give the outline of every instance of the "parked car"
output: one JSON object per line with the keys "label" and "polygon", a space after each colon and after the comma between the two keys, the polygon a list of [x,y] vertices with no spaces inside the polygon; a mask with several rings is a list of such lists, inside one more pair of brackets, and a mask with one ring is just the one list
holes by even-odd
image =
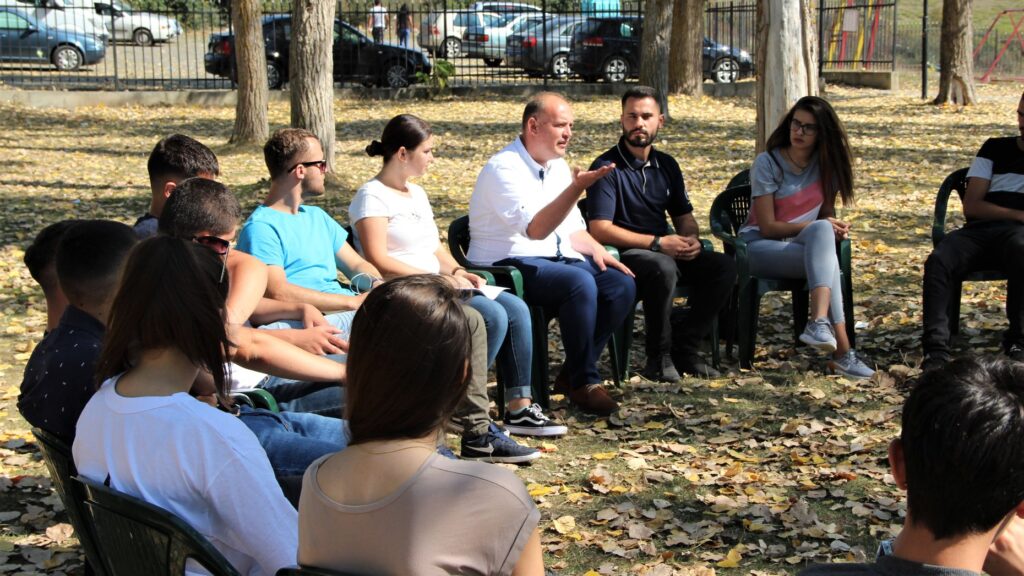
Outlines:
{"label": "parked car", "polygon": [[477,1],[470,5],[469,10],[480,12],[487,12],[496,13],[503,16],[510,14],[514,16],[531,13],[538,14],[542,12],[541,8],[535,5],[521,2],[507,1]]}
{"label": "parked car", "polygon": [[150,46],[157,42],[167,42],[182,34],[182,28],[176,19],[164,15],[136,10],[128,4],[119,0],[107,0],[94,3],[96,12],[105,18],[108,23],[113,22],[112,35],[113,40],[130,41],[141,46]]}
{"label": "parked car", "polygon": [[[639,75],[641,53],[642,19],[637,17],[612,17],[608,18],[590,18],[575,31],[569,55],[569,65],[573,72],[577,73],[587,81],[593,82],[602,77],[606,82],[620,82]],[[702,58],[703,77],[721,83],[728,83],[753,74],[753,62],[748,52],[720,44],[705,38],[703,43]]]}
{"label": "parked car", "polygon": [[92,5],[92,0],[0,0],[0,6],[19,8],[34,17],[36,22],[52,30],[64,30],[97,37],[106,44],[111,36],[102,17],[96,13]]}
{"label": "parked car", "polygon": [[510,35],[506,41],[506,65],[523,68],[529,76],[538,76],[547,74],[557,78],[567,78],[571,73],[568,58],[574,32],[582,25],[586,18],[578,15],[563,15],[552,17],[522,33]]}
{"label": "parked car", "polygon": [[507,19],[495,13],[472,10],[453,10],[445,12],[434,12],[428,13],[420,28],[419,45],[437,54],[447,58],[454,58],[463,55],[462,42],[466,29],[472,26],[487,27],[503,26]]}
{"label": "parked car", "polygon": [[540,12],[521,14],[499,27],[480,27],[474,26],[466,29],[462,49],[467,56],[482,58],[487,66],[499,66],[506,56],[506,45],[507,39],[511,34],[523,33],[542,21],[544,17]]}
{"label": "parked car", "polygon": [[[417,81],[416,72],[430,73],[432,65],[428,56],[420,51],[386,43],[376,43],[346,22],[336,19],[334,30],[334,67],[333,74],[335,82],[356,81],[368,86],[404,87]],[[268,82],[271,88],[278,88],[289,80],[289,51],[291,36],[291,14],[278,14],[263,17],[263,30],[266,47]],[[235,79],[236,64],[235,59],[234,36],[227,33],[211,34],[205,59],[205,70],[213,75]]]}
{"label": "parked car", "polygon": [[10,62],[50,62],[60,71],[76,71],[80,66],[99,62],[105,55],[105,43],[96,36],[73,30],[67,30],[50,27],[46,22],[39,20],[27,10],[11,7],[0,7],[0,60]]}

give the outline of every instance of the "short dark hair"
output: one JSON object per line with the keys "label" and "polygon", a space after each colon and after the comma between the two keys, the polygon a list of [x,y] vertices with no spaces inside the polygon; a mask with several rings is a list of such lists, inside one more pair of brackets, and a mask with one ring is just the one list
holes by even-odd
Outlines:
{"label": "short dark hair", "polygon": [[217,181],[197,177],[185,180],[178,184],[174,192],[167,201],[159,220],[159,232],[181,238],[190,239],[200,231],[208,231],[216,235],[228,234],[237,226],[241,218],[241,208],[237,199],[228,187]]}
{"label": "short dark hair", "polygon": [[643,85],[638,85],[629,88],[624,92],[621,98],[621,105],[624,107],[629,99],[635,98],[639,99],[652,98],[658,105],[660,111],[660,97],[656,89],[652,87]]}
{"label": "short dark hair", "polygon": [[70,303],[77,306],[102,302],[113,293],[117,285],[120,271],[127,255],[137,242],[137,237],[131,227],[122,223],[106,220],[84,220],[70,227],[64,234],[58,246],[56,258],[56,270],[61,288]]}
{"label": "short dark hair", "polygon": [[1024,500],[1024,364],[993,357],[956,359],[941,370],[932,370],[924,373],[903,408],[901,439],[908,491],[908,510],[913,521],[924,526],[938,539],[988,531]]}
{"label": "short dark hair", "polygon": [[448,282],[436,275],[411,275],[389,281],[371,291],[354,318],[347,366],[346,409],[352,444],[377,440],[422,437],[440,428],[464,397],[469,379],[470,328],[456,292]]}
{"label": "short dark hair", "polygon": [[42,229],[35,237],[30,245],[26,248],[23,259],[24,263],[33,279],[41,286],[46,294],[59,287],[55,264],[57,252],[60,240],[69,229],[82,220],[68,219],[51,224]]}
{"label": "short dark hair", "polygon": [[147,167],[151,183],[160,179],[168,179],[181,180],[198,176],[202,174],[208,174],[215,177],[219,175],[219,165],[216,155],[205,145],[190,137],[179,134],[174,134],[159,141],[153,149],[149,157]]}
{"label": "short dark hair", "polygon": [[112,305],[104,344],[96,369],[97,382],[101,382],[130,368],[137,355],[144,351],[163,348],[176,348],[196,365],[210,372],[219,396],[224,396],[227,390],[224,365],[230,345],[226,332],[223,313],[229,280],[222,278],[222,260],[211,250],[198,244],[169,236],[161,235],[143,241],[131,253],[125,266],[120,286]]}
{"label": "short dark hair", "polygon": [[274,132],[264,146],[264,159],[272,180],[286,173],[291,166],[295,157],[309,149],[308,139],[319,140],[315,134],[307,130],[299,128],[283,128]]}
{"label": "short dark hair", "polygon": [[403,147],[410,152],[418,147],[432,135],[431,128],[427,122],[412,114],[402,114],[392,118],[384,128],[380,141],[374,140],[364,149],[369,156],[383,156],[385,165],[397,151]]}
{"label": "short dark hair", "polygon": [[521,122],[521,128],[525,131],[529,119],[539,116],[542,111],[549,98],[556,97],[565,100],[564,96],[558,92],[544,91],[536,94],[529,100],[525,106]]}

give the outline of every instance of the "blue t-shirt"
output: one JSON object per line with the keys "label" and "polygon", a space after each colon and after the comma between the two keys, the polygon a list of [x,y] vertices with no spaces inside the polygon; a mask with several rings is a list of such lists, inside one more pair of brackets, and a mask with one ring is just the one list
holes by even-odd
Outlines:
{"label": "blue t-shirt", "polygon": [[238,239],[237,248],[257,258],[269,266],[282,267],[289,283],[320,292],[348,295],[355,294],[339,284],[336,254],[346,244],[347,232],[324,211],[318,207],[302,205],[296,214],[289,214],[264,206],[257,207],[244,224]]}

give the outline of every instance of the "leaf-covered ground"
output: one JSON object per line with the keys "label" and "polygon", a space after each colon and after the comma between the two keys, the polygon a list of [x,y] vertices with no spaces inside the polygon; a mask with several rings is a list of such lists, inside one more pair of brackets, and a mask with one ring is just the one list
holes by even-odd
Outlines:
{"label": "leaf-covered ground", "polygon": [[[903,382],[919,360],[920,280],[927,252],[934,194],[946,173],[966,165],[986,137],[1013,134],[1019,85],[980,86],[981,104],[967,109],[937,108],[917,100],[913,90],[894,94],[837,88],[828,93],[847,126],[856,155],[857,206],[841,212],[853,224],[856,309],[859,348],[882,369],[874,381],[857,383],[824,375],[824,358],[791,344],[788,296],[771,295],[764,300],[755,369],[712,381],[687,379],[671,386],[634,379],[617,392],[624,409],[615,417],[596,420],[560,405],[556,413],[570,423],[570,436],[541,444],[546,458],[518,471],[543,512],[541,525],[548,564],[563,573],[640,574],[791,574],[809,562],[869,558],[878,540],[897,531],[905,505],[887,473],[886,443],[897,434]],[[81,573],[79,552],[30,434],[15,405],[23,365],[45,326],[44,299],[21,263],[24,247],[40,227],[63,217],[113,218],[131,223],[147,206],[146,156],[159,137],[179,131],[209,143],[221,158],[223,180],[239,193],[246,208],[254,207],[267,184],[260,151],[226,146],[234,109],[205,107],[91,108],[68,111],[0,106],[0,201],[0,514],[0,573]],[[420,182],[430,194],[442,227],[465,210],[476,174],[483,162],[516,134],[522,105],[517,99],[420,102],[337,101],[339,188],[321,202],[343,223],[353,188],[375,174],[379,162],[362,152],[393,114],[412,111],[431,122],[438,137],[433,170]],[[673,121],[661,132],[657,146],[679,157],[702,227],[714,195],[753,159],[753,100],[672,98]],[[965,287],[960,350],[996,351],[1004,323],[1004,285],[993,283]],[[618,99],[599,97],[575,101],[576,124],[569,162],[585,166],[618,138]],[[275,128],[288,122],[287,106],[273,105],[270,119]],[[633,356],[634,367],[643,361],[638,337]]]}

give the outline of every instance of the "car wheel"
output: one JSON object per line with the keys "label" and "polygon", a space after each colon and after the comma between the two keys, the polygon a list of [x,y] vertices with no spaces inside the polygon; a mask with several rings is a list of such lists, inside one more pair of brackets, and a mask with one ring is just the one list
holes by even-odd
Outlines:
{"label": "car wheel", "polygon": [[484,63],[489,67],[499,67],[502,62],[502,58],[483,58]]}
{"label": "car wheel", "polygon": [[149,30],[142,28],[133,31],[132,39],[135,44],[139,46],[149,46],[153,44],[153,38],[152,34]]}
{"label": "car wheel", "polygon": [[270,89],[277,89],[281,87],[284,81],[278,64],[271,62],[267,62],[267,74],[268,84]]}
{"label": "car wheel", "polygon": [[556,54],[552,59],[550,65],[550,70],[553,77],[560,78],[565,78],[569,76],[571,72],[568,61],[568,55],[563,53],[561,54]]}
{"label": "car wheel", "polygon": [[629,63],[624,57],[615,55],[609,58],[605,62],[603,68],[603,76],[606,82],[615,83],[625,82],[629,74]]}
{"label": "car wheel", "polygon": [[462,52],[461,46],[462,42],[457,38],[453,37],[448,37],[445,41],[443,50],[445,58],[455,58],[461,56]]}
{"label": "car wheel", "polygon": [[385,67],[380,86],[392,88],[404,88],[410,85],[410,75],[406,66],[400,62],[392,62]]}
{"label": "car wheel", "polygon": [[73,71],[78,69],[85,60],[81,52],[73,46],[65,45],[57,47],[53,53],[52,60],[58,71]]}
{"label": "car wheel", "polygon": [[713,67],[712,72],[712,77],[715,83],[733,83],[737,81],[739,74],[739,66],[736,60],[726,57],[717,61]]}

